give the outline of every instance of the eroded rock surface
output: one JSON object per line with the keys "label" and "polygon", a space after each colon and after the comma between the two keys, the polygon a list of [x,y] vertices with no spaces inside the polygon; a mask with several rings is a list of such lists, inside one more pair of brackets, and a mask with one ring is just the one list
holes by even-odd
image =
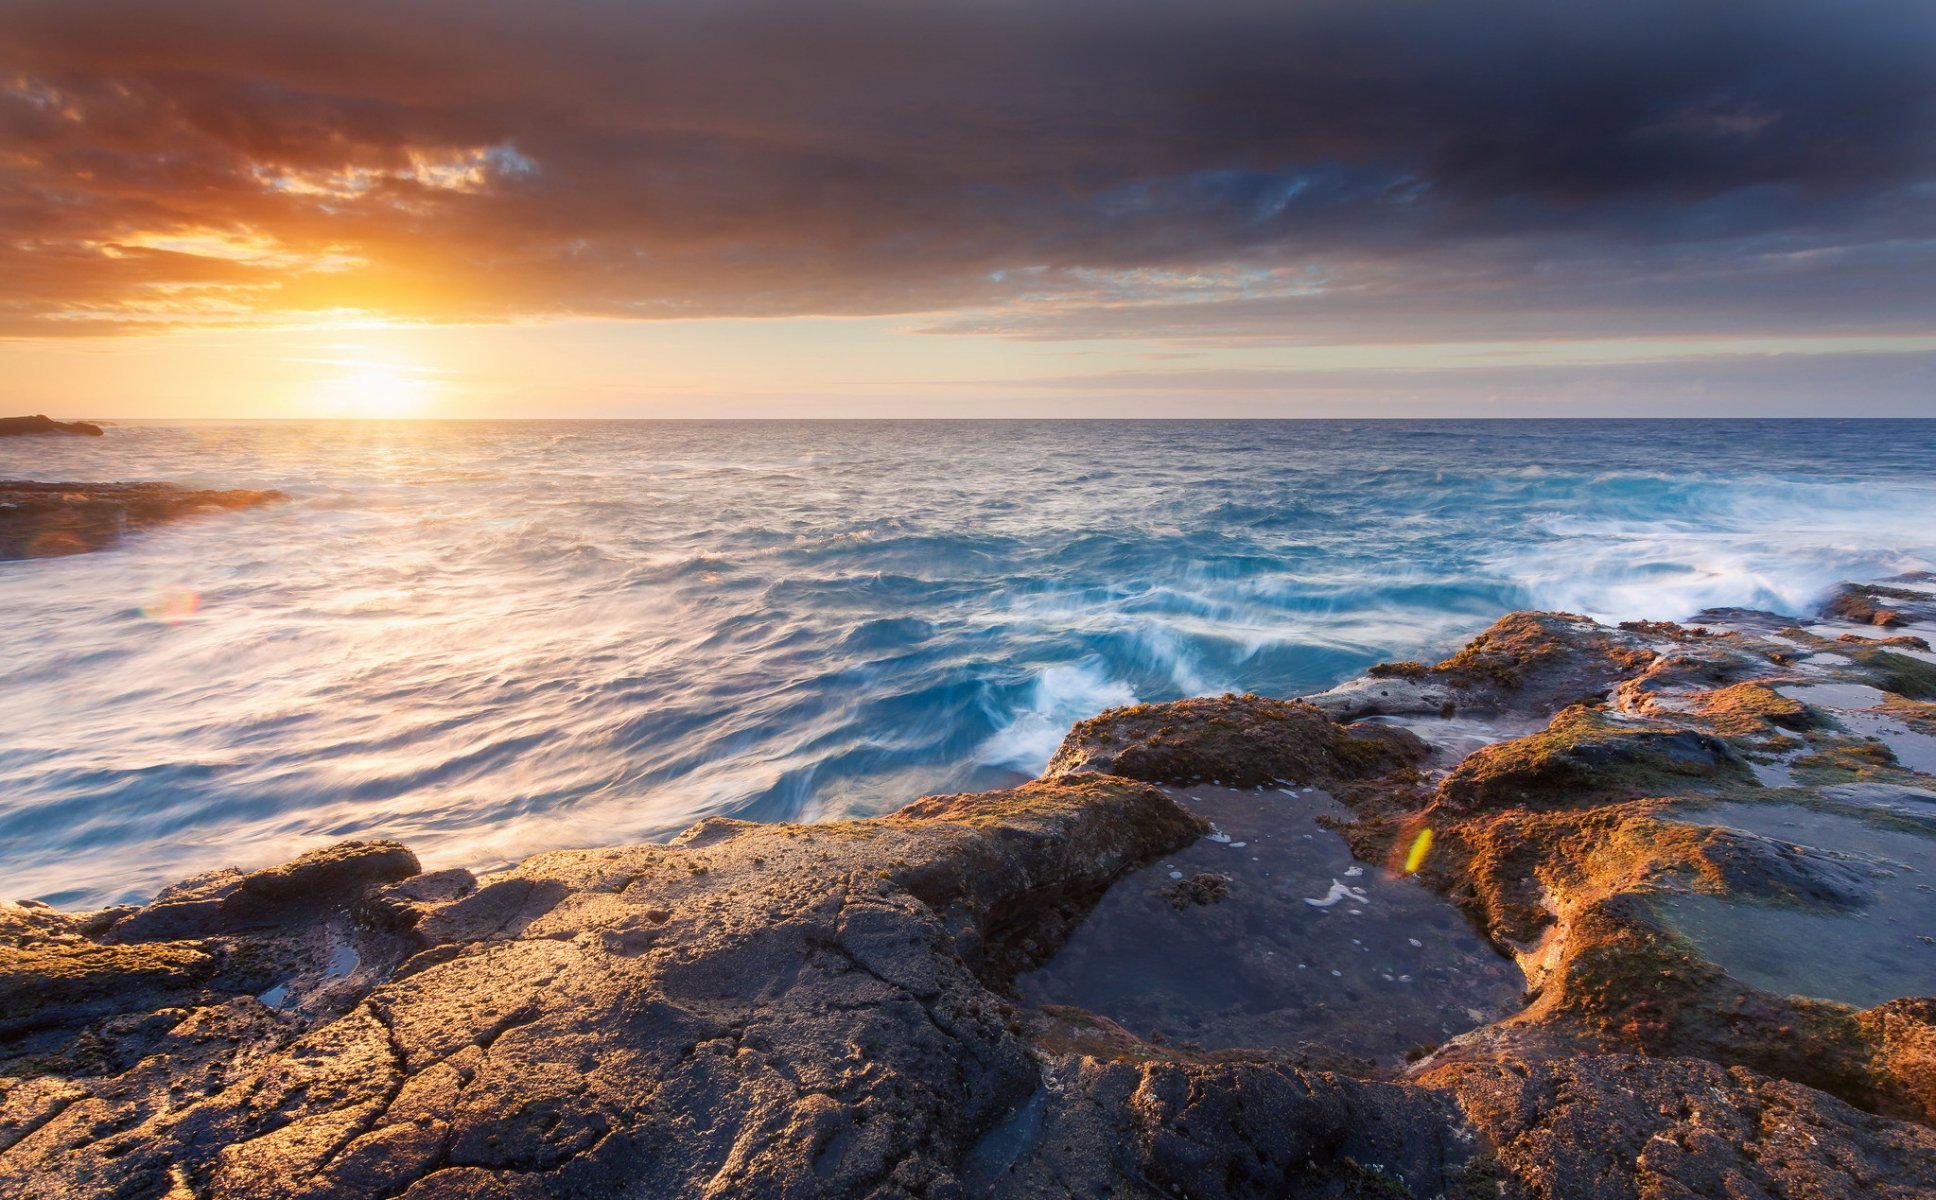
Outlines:
{"label": "eroded rock surface", "polygon": [[[1760,617],[1608,628],[1565,614],[1514,614],[1440,665],[1397,664],[1302,704],[1234,696],[1118,710],[1075,728],[1044,779],[1009,791],[925,798],[886,818],[811,826],[705,821],[669,844],[541,855],[497,876],[423,872],[402,846],[348,843],[265,872],[220,872],[178,885],[141,909],[70,915],[32,904],[0,907],[0,1196],[197,1198],[1190,1196],[1819,1197],[1936,1195],[1936,998],[1909,993],[1863,1008],[1829,999],[1805,969],[1784,993],[1738,979],[1674,924],[1674,900],[1856,921],[1887,912],[1914,939],[1925,901],[1889,838],[1936,838],[1936,780],[1901,757],[1915,744],[1876,729],[1936,730],[1936,672],[1921,624],[1774,624]],[[1524,1004],[1403,1064],[1332,1070],[1267,1047],[1192,1048],[1075,1008],[1021,1004],[1013,980],[1054,957],[1111,888],[1188,847],[1240,854],[1159,785],[1318,786],[1344,806],[1326,819],[1380,883],[1437,889],[1525,978]],[[1176,867],[1148,900],[1164,920],[1235,924],[1244,870]],[[1503,716],[1494,745],[1453,756],[1433,737],[1488,711]],[[1793,827],[1760,820],[1784,811],[1822,818]]]}
{"label": "eroded rock surface", "polygon": [[70,555],[104,548],[129,532],[207,512],[243,509],[286,499],[285,493],[269,489],[196,490],[165,483],[52,483],[14,480],[0,482],[0,560]]}

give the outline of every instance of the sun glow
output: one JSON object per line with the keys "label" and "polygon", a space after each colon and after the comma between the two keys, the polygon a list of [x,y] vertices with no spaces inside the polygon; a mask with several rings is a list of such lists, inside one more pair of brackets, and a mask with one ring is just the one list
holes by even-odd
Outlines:
{"label": "sun glow", "polygon": [[322,416],[374,419],[397,419],[424,415],[436,400],[436,386],[419,370],[390,364],[359,362],[345,364],[342,373],[322,381],[317,387],[312,407]]}

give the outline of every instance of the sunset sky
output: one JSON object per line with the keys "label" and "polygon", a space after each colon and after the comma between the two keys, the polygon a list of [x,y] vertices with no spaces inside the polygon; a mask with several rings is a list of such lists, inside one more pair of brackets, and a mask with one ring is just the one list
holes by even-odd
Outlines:
{"label": "sunset sky", "polygon": [[892,3],[353,0],[0,0],[0,411],[77,416],[1162,416],[1714,414],[1936,415],[1936,5],[1923,1],[1576,3],[1483,0],[1206,3],[1070,0]]}

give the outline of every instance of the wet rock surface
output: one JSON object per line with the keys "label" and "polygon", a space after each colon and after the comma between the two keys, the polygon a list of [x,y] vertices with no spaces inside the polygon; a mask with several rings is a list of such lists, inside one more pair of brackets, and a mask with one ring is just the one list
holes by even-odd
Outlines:
{"label": "wet rock surface", "polygon": [[1892,628],[1911,624],[1936,622],[1936,591],[1929,576],[1916,574],[1877,584],[1845,584],[1822,606],[1821,615],[1829,619]]}
{"label": "wet rock surface", "polygon": [[42,414],[29,416],[0,417],[0,437],[47,435],[89,436],[102,437],[104,432],[100,426],[92,423],[79,421],[66,422],[54,420]]}
{"label": "wet rock surface", "polygon": [[[889,817],[808,827],[707,820],[668,844],[541,855],[498,875],[421,871],[406,849],[382,842],[338,846],[270,871],[215,873],[173,888],[142,909],[73,915],[26,903],[0,906],[0,1196],[210,1197],[1111,1196],[1904,1197],[1936,1194],[1936,999],[1908,957],[1924,945],[1936,785],[1902,735],[1936,732],[1930,629],[1906,606],[1903,625],[1713,613],[1705,624],[1605,627],[1565,614],[1513,614],[1439,665],[1396,664],[1302,704],[1234,696],[1115,711],[1075,728],[1045,778],[1011,791],[922,798]],[[1392,1025],[1407,1009],[1374,989],[1444,951],[1498,969],[1512,990],[1430,1040]],[[1032,989],[1056,964],[1148,971],[1164,961],[1196,986],[1157,996],[1162,1018]],[[1357,998],[1341,1007],[1260,964],[1290,950],[1358,955]],[[1412,932],[1351,933],[1349,923],[1416,899]],[[1797,952],[1790,919],[1868,931]],[[1127,902],[1145,933],[1084,945]],[[1311,843],[1265,863],[1281,828]],[[1448,974],[1427,1001],[1472,994]]]}
{"label": "wet rock surface", "polygon": [[1325,823],[1349,818],[1349,810],[1316,789],[1267,788],[1252,792],[1200,787],[1171,792],[1181,806],[1212,823],[1209,834],[1124,877],[1103,897],[1056,957],[1016,980],[1018,994],[1032,1005],[1076,1007],[1183,1050],[1267,1049],[1299,1063],[1388,1076],[1451,1037],[1521,1008],[1524,980],[1519,969],[1480,938],[1457,909],[1410,877],[1355,860],[1346,841]]}
{"label": "wet rock surface", "polygon": [[64,556],[106,548],[127,533],[205,513],[244,509],[287,499],[284,493],[273,490],[196,490],[165,483],[56,483],[0,479],[0,560]]}

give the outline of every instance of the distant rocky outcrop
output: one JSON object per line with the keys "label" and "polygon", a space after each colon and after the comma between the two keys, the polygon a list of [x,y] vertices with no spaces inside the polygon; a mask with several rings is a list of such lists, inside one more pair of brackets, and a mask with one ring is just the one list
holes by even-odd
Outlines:
{"label": "distant rocky outcrop", "polygon": [[[886,817],[813,825],[706,820],[667,844],[542,854],[505,873],[431,872],[393,842],[343,843],[266,872],[219,872],[173,887],[146,906],[72,915],[34,904],[0,906],[0,1195],[186,1198],[893,1197],[1511,1197],[1922,1197],[1936,1191],[1936,996],[1834,1001],[1878,945],[1898,979],[1930,979],[1936,938],[1916,872],[1815,839],[1853,828],[1913,855],[1936,843],[1936,780],[1902,759],[1936,731],[1936,706],[1917,698],[1936,667],[1906,643],[1834,627],[1603,625],[1565,614],[1513,614],[1443,664],[1395,664],[1303,704],[1238,695],[1116,710],[1075,728],[1045,778],[1008,791],[925,797]],[[1277,804],[1319,787],[1347,806],[1339,831],[1368,870],[1415,871],[1525,974],[1522,1006],[1388,1070],[1321,1070],[1266,1048],[1206,1051],[1130,1031],[1102,1015],[1021,1005],[1010,981],[1047,960],[1125,874],[1218,835],[1179,801],[1197,778],[1271,784]],[[1227,877],[1176,873],[1161,911],[1211,927],[1234,909]],[[1510,736],[1445,767],[1423,754],[1472,710],[1510,714]],[[1832,954],[1781,940],[1808,922],[1826,923]],[[1782,988],[1748,977],[1768,957],[1800,971]]]}
{"label": "distant rocky outcrop", "polygon": [[103,436],[104,430],[98,425],[82,421],[64,422],[54,420],[44,415],[0,417],[0,437],[55,434],[53,435]]}
{"label": "distant rocky outcrop", "polygon": [[95,483],[0,480],[0,560],[61,556],[103,549],[127,533],[207,512],[243,509],[288,498],[281,491],[256,489],[197,490],[166,483]]}

